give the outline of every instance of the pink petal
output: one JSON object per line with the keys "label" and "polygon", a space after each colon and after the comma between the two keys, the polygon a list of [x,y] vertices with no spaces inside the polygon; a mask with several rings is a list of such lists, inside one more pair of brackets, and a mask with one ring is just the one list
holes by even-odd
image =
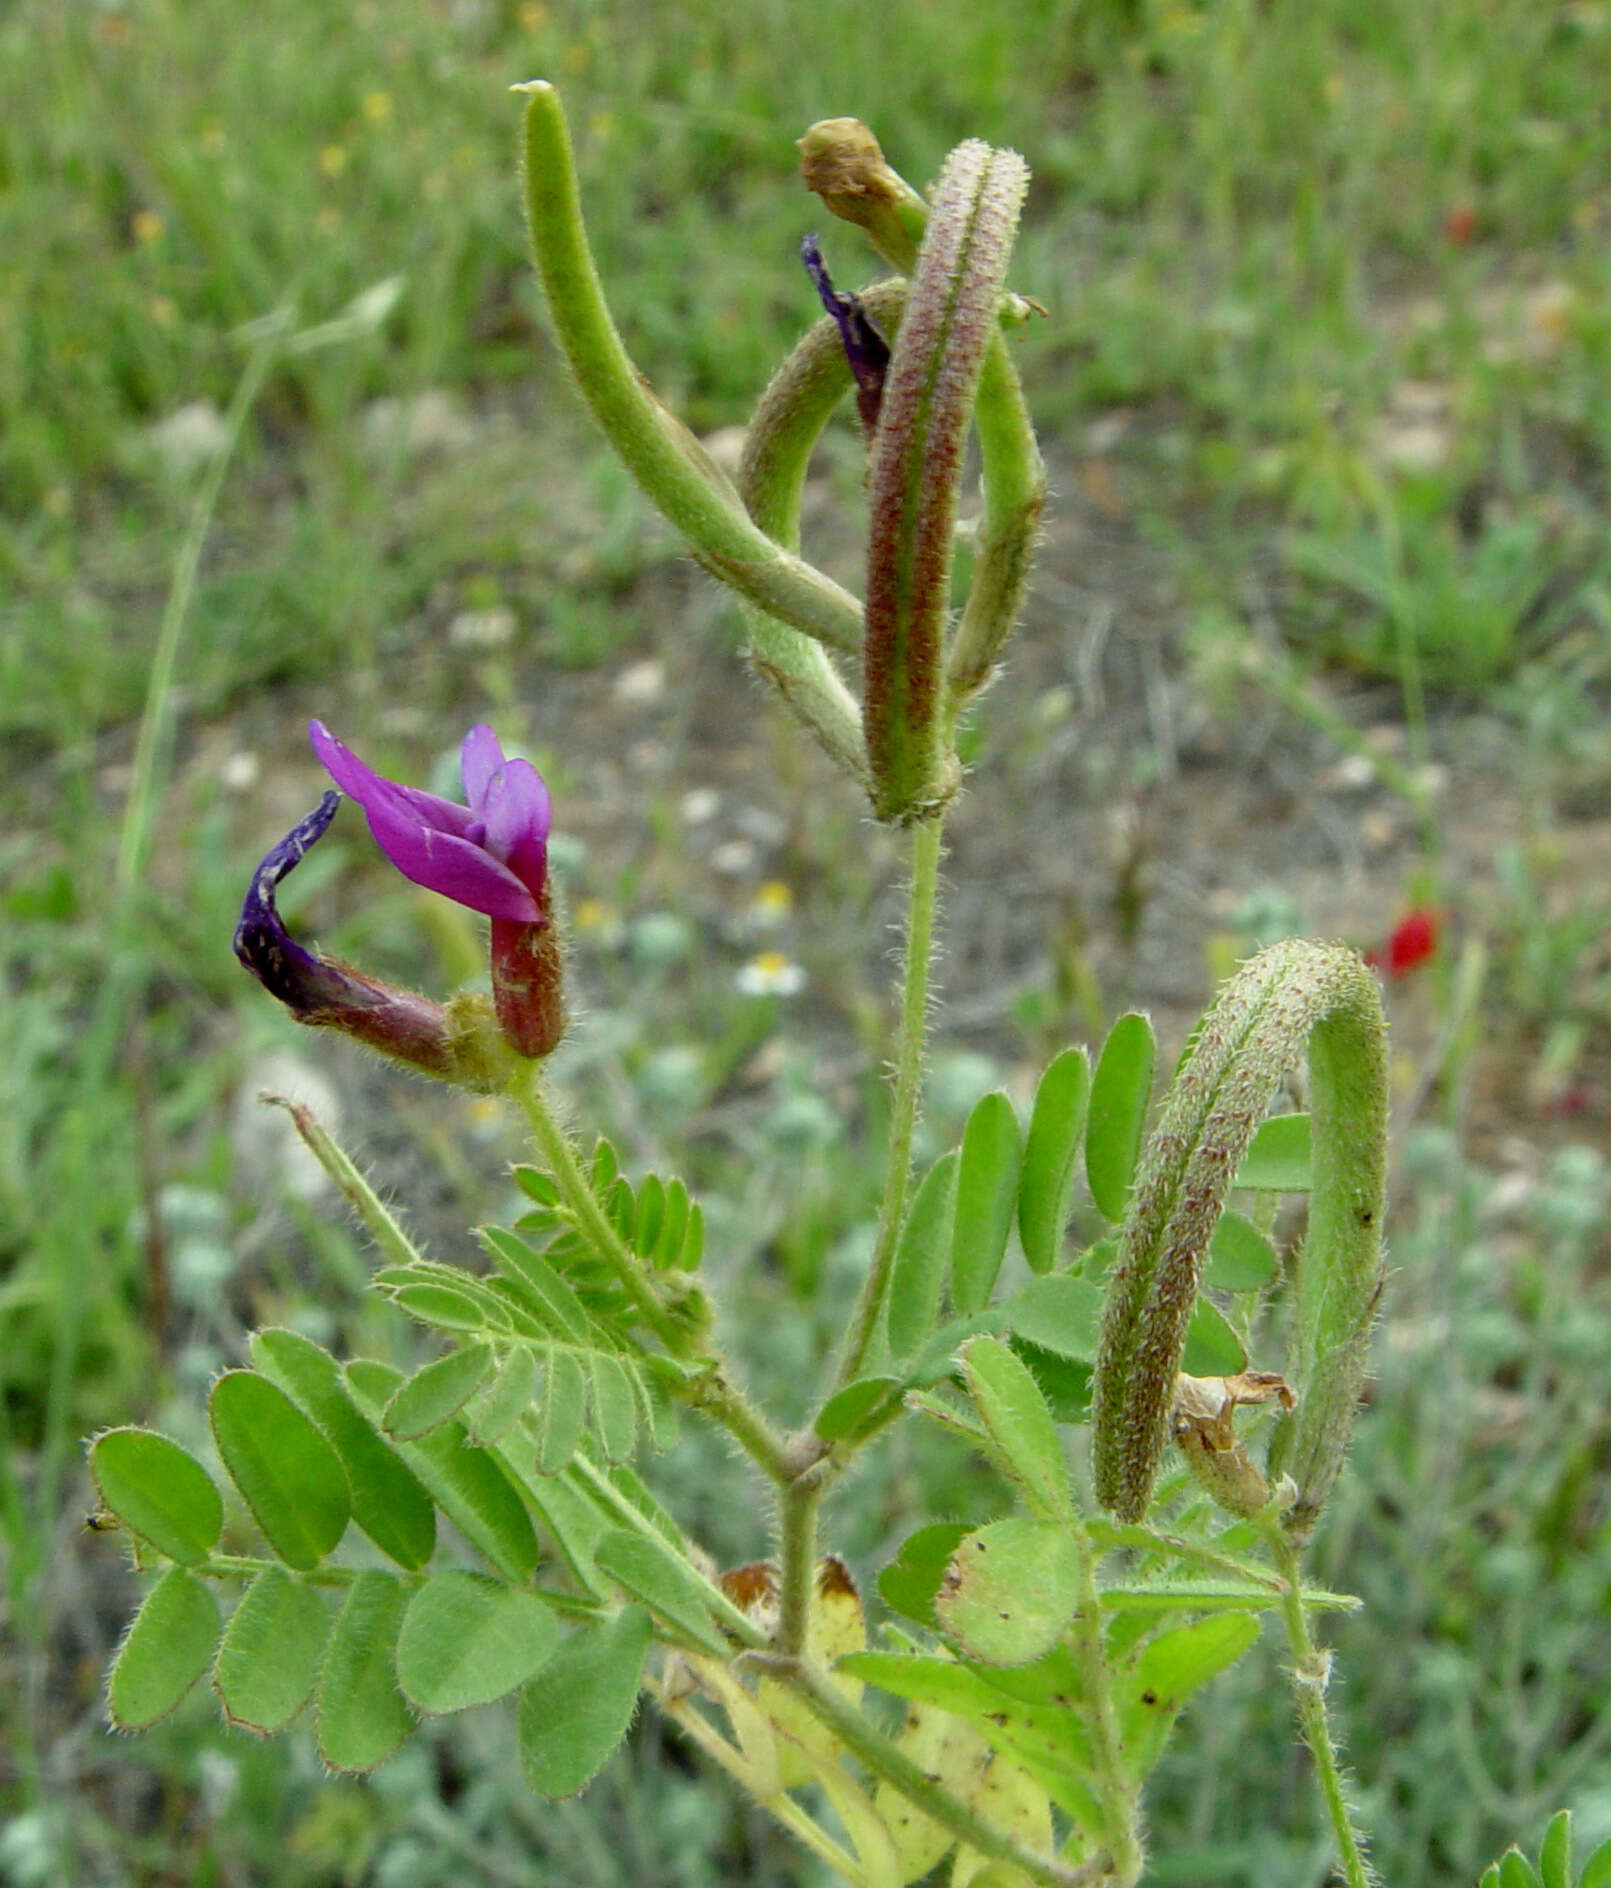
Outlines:
{"label": "pink petal", "polygon": [[470,807],[479,817],[492,776],[505,764],[500,742],[491,727],[485,724],[476,724],[467,733],[461,747],[461,769],[466,795]]}
{"label": "pink petal", "polygon": [[314,720],[308,729],[316,754],[336,784],[368,811],[384,804],[392,807],[397,816],[422,826],[475,841],[480,823],[473,810],[441,797],[388,780],[363,763],[321,723]]}

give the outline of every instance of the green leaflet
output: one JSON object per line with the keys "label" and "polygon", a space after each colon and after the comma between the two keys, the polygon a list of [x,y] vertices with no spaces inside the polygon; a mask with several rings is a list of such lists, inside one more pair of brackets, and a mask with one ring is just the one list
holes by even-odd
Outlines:
{"label": "green leaflet", "polygon": [[1086,1136],[1086,1171],[1091,1194],[1097,1208],[1112,1224],[1123,1220],[1134,1178],[1150,1098],[1157,1051],[1150,1023],[1146,1016],[1133,1012],[1117,1019],[1105,1042],[1091,1081]]}
{"label": "green leaflet", "polygon": [[213,1685],[229,1721],[266,1735],[283,1730],[315,1692],[322,1656],[331,1631],[331,1612],[326,1598],[276,1566],[259,1572],[244,1594],[224,1634],[213,1675]]}
{"label": "green leaflet", "polygon": [[1135,1655],[1117,1685],[1118,1720],[1126,1767],[1132,1777],[1140,1781],[1154,1768],[1178,1713],[1190,1693],[1238,1660],[1259,1636],[1260,1620],[1243,1612],[1221,1613],[1160,1634],[1147,1641]]}
{"label": "green leaflet", "polygon": [[1069,1217],[1079,1150],[1090,1093],[1090,1066],[1084,1049],[1068,1049],[1055,1058],[1043,1074],[1036,1095],[1019,1176],[1018,1226],[1025,1256],[1033,1272],[1046,1273],[1055,1269]]}
{"label": "green leaflet", "polygon": [[[403,1459],[451,1521],[505,1578],[524,1583],[535,1573],[539,1556],[535,1534],[521,1495],[495,1453],[470,1446],[464,1425],[452,1420],[424,1437],[398,1445]],[[360,1408],[377,1420],[401,1381],[400,1374],[380,1362],[360,1359],[346,1365],[345,1380]]]}
{"label": "green leaflet", "polygon": [[966,1316],[983,1309],[991,1297],[1017,1211],[1021,1157],[1020,1131],[1013,1107],[1004,1092],[986,1094],[972,1110],[964,1131],[957,1172],[951,1267],[951,1296],[956,1313]]}
{"label": "green leaflet", "polygon": [[417,1729],[417,1718],[397,1687],[395,1645],[409,1591],[400,1575],[367,1569],[355,1577],[333,1629],[321,1673],[317,1707],[317,1738],[321,1758],[331,1769],[355,1773],[370,1771],[389,1756]]}
{"label": "green leaflet", "polygon": [[1236,1189],[1261,1191],[1300,1192],[1311,1189],[1312,1177],[1310,1116],[1305,1113],[1291,1113],[1268,1118],[1257,1127],[1233,1183]]}
{"label": "green leaflet", "polygon": [[161,1577],[140,1606],[111,1670],[107,1713],[115,1728],[130,1731],[146,1729],[171,1714],[205,1671],[218,1641],[220,1621],[216,1602],[207,1587],[186,1568],[175,1566]]}
{"label": "green leaflet", "polygon": [[1008,1347],[993,1337],[979,1335],[968,1342],[961,1355],[970,1395],[990,1437],[1000,1463],[1019,1485],[1042,1516],[1052,1519],[1072,1519],[1073,1509],[1067,1470],[1053,1417],[1030,1370]]}
{"label": "green leaflet", "polygon": [[1014,1334],[1059,1356],[1092,1364],[1096,1358],[1104,1297],[1103,1289],[1087,1278],[1059,1274],[1033,1279],[1002,1306]]}
{"label": "green leaflet", "polygon": [[957,1545],[934,1605],[942,1629],[972,1657],[990,1665],[1013,1666],[1030,1664],[1054,1648],[1071,1622],[1079,1600],[1080,1550],[1069,1529],[1053,1521],[1014,1517],[977,1528]]}
{"label": "green leaflet", "polygon": [[294,1570],[310,1571],[337,1545],[350,1517],[349,1487],[341,1462],[318,1429],[274,1383],[253,1371],[230,1371],[215,1381],[208,1401],[211,1424],[222,1461],[278,1557]]}
{"label": "green leaflet", "polygon": [[196,1566],[209,1556],[223,1527],[222,1496],[203,1466],[178,1444],[153,1431],[130,1427],[111,1430],[98,1437],[90,1450],[90,1467],[102,1504],[128,1528],[173,1561]]}
{"label": "green leaflet", "polygon": [[428,1714],[450,1713],[498,1699],[526,1683],[557,1650],[563,1633],[552,1611],[536,1595],[482,1575],[448,1570],[430,1577],[410,1598],[398,1633],[396,1659],[399,1688],[416,1710]]}
{"label": "green leaflet", "polygon": [[413,1440],[436,1429],[459,1412],[492,1371],[494,1358],[491,1346],[480,1342],[468,1344],[428,1363],[399,1386],[388,1403],[382,1417],[382,1427],[393,1440]]}
{"label": "green leaflet", "polygon": [[420,1481],[364,1415],[348,1393],[335,1358],[307,1338],[285,1329],[256,1332],[252,1340],[252,1358],[259,1371],[286,1391],[315,1422],[335,1450],[347,1477],[354,1521],[377,1547],[403,1568],[415,1570],[429,1562],[435,1543],[435,1505]]}
{"label": "green leaflet", "polygon": [[614,1529],[599,1539],[594,1556],[598,1571],[616,1582],[630,1598],[638,1600],[677,1631],[717,1657],[725,1660],[731,1648],[712,1624],[704,1587],[695,1573],[668,1545],[627,1529]]}
{"label": "green leaflet", "polygon": [[541,1796],[560,1797],[575,1794],[591,1780],[623,1739],[635,1713],[638,1689],[653,1636],[649,1613],[640,1606],[631,1605],[606,1622],[577,1628],[524,1690],[519,1715],[519,1738],[523,1765],[530,1786]]}
{"label": "green leaflet", "polygon": [[890,1357],[900,1367],[917,1356],[935,1326],[950,1248],[955,1205],[958,1156],[954,1150],[941,1156],[930,1168],[916,1190],[899,1236],[891,1277],[886,1316]]}

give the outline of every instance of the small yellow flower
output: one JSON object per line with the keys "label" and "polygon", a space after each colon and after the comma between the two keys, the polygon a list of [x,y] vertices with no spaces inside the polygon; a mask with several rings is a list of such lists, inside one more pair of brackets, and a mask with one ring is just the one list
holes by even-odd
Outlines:
{"label": "small yellow flower", "polygon": [[518,10],[518,22],[525,31],[535,32],[540,30],[548,23],[548,8],[538,0],[528,0]]}
{"label": "small yellow flower", "polygon": [[320,151],[318,161],[320,169],[327,178],[334,179],[338,178],[344,173],[348,163],[348,153],[344,146],[337,144],[328,144]]}
{"label": "small yellow flower", "polygon": [[172,327],[178,317],[175,303],[168,296],[159,295],[151,299],[148,309],[153,324],[162,328]]}
{"label": "small yellow flower", "polygon": [[764,883],[756,890],[750,906],[750,921],[757,930],[775,930],[787,920],[792,911],[794,900],[791,888],[781,881],[772,880]]}
{"label": "small yellow flower", "polygon": [[375,89],[365,93],[361,100],[361,107],[364,117],[371,123],[377,125],[385,124],[393,117],[394,105],[392,95],[385,90]]}
{"label": "small yellow flower", "polygon": [[131,233],[135,241],[144,246],[155,243],[164,234],[165,226],[163,218],[157,213],[148,209],[143,209],[134,213],[131,219]]}

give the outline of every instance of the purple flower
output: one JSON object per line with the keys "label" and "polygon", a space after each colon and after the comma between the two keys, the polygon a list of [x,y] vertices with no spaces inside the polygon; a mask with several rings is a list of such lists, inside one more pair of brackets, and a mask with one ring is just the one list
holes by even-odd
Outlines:
{"label": "purple flower", "polygon": [[837,324],[856,388],[859,414],[869,435],[877,429],[883,390],[891,353],[888,343],[855,294],[838,292],[834,287],[814,234],[802,239],[801,258],[825,309]]}
{"label": "purple flower", "polygon": [[546,1056],[556,1045],[565,1026],[560,946],[549,919],[546,848],[551,825],[550,793],[534,767],[523,759],[506,759],[492,728],[479,724],[470,730],[461,747],[461,769],[469,806],[387,780],[368,767],[316,721],[309,725],[313,747],[337,785],[363,807],[373,836],[389,860],[411,880],[491,918],[491,980],[498,1021],[508,1042],[524,1057]]}
{"label": "purple flower", "polygon": [[362,806],[374,838],[387,857],[408,879],[494,919],[546,926],[546,846],[551,824],[550,795],[538,772],[527,760],[505,758],[492,728],[477,724],[462,742],[461,765],[468,806],[384,779],[354,755],[318,721],[309,724],[312,746],[338,787]]}
{"label": "purple flower", "polygon": [[453,1029],[443,1008],[420,995],[385,984],[350,966],[307,949],[290,936],[276,907],[276,888],[326,832],[340,803],[340,794],[327,792],[317,807],[272,848],[253,874],[234,939],[234,951],[246,969],[304,1025],[335,1027],[381,1052],[440,1078],[476,1087],[489,1085],[465,1031]]}

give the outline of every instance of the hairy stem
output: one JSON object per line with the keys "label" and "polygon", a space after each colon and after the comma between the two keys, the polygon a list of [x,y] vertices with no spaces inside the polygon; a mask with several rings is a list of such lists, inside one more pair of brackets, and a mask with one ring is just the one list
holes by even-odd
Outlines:
{"label": "hairy stem", "polygon": [[1342,1772],[1331,1734],[1325,1698],[1330,1658],[1313,1644],[1302,1598],[1298,1547],[1277,1520],[1265,1530],[1273,1555],[1286,1584],[1281,1608],[1293,1657],[1292,1676],[1301,1730],[1315,1760],[1319,1787],[1336,1840],[1348,1888],[1369,1888],[1376,1878],[1365,1857],[1362,1841],[1353,1826],[1345,1796]]}
{"label": "hairy stem", "polygon": [[943,821],[937,816],[914,824],[911,874],[906,923],[906,946],[887,1162],[871,1263],[853,1319],[837,1377],[837,1388],[855,1380],[862,1370],[883,1309],[909,1189],[911,1154],[921,1092],[930,975]]}
{"label": "hairy stem", "polygon": [[1140,1878],[1144,1860],[1138,1824],[1138,1793],[1125,1773],[1122,1744],[1112,1690],[1112,1672],[1103,1635],[1101,1599],[1096,1579],[1097,1551],[1085,1528],[1076,1522],[1070,1532],[1078,1547],[1080,1567],[1080,1604],[1070,1635],[1070,1645],[1084,1676],[1087,1704],[1085,1715],[1091,1734],[1095,1771],[1089,1780],[1103,1811],[1107,1830],[1112,1888],[1131,1888]]}
{"label": "hairy stem", "polygon": [[636,1257],[629,1251],[605,1214],[581,1166],[570,1140],[551,1113],[541,1089],[540,1064],[525,1063],[513,1091],[529,1123],[543,1161],[559,1188],[571,1215],[631,1301],[642,1322],[673,1355],[687,1355],[691,1347],[689,1333],[679,1327],[663,1305]]}
{"label": "hairy stem", "polygon": [[825,1488],[819,1476],[809,1473],[797,1479],[783,1491],[780,1520],[780,1552],[778,1650],[787,1657],[800,1657],[806,1649],[816,1565],[816,1523]]}

